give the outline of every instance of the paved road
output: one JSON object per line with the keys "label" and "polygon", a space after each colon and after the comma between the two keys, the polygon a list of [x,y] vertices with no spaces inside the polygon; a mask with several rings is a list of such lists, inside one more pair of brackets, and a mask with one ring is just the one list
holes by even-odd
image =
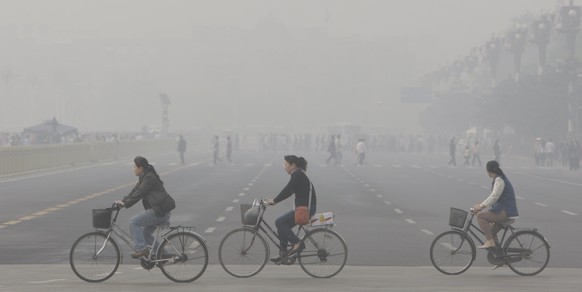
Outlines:
{"label": "paved road", "polygon": [[123,265],[115,276],[105,282],[99,283],[86,283],[75,277],[66,265],[32,265],[20,266],[0,265],[0,291],[17,291],[21,292],[32,291],[141,291],[145,292],[156,291],[239,291],[262,292],[281,291],[424,291],[513,291],[543,292],[552,291],[579,291],[582,284],[582,269],[547,269],[543,274],[533,277],[520,277],[502,269],[492,271],[488,268],[477,267],[460,276],[448,276],[440,274],[430,267],[347,266],[343,272],[331,279],[318,279],[310,278],[297,266],[269,266],[258,275],[249,279],[240,279],[229,276],[218,266],[210,266],[202,277],[191,283],[174,283],[165,278],[159,270],[145,271],[131,265]]}
{"label": "paved road", "polygon": [[[319,211],[333,210],[337,215],[335,230],[345,238],[350,252],[348,264],[352,269],[377,266],[388,267],[431,267],[428,250],[435,235],[447,229],[449,206],[465,208],[483,200],[488,194],[490,181],[482,167],[467,168],[446,166],[447,158],[444,154],[370,154],[366,167],[356,167],[348,163],[343,166],[324,165],[325,153],[304,153],[309,162],[308,174],[314,182],[319,202]],[[68,263],[68,251],[74,240],[84,233],[91,231],[91,209],[105,207],[128,192],[137,180],[133,175],[131,157],[109,162],[55,170],[26,176],[0,178],[0,237],[0,264],[54,264],[58,270]],[[283,152],[234,152],[234,164],[209,165],[209,153],[192,152],[187,156],[189,164],[182,166],[176,163],[178,155],[171,153],[147,156],[162,176],[167,188],[179,204],[172,217],[173,224],[194,224],[199,232],[207,238],[210,248],[211,264],[217,264],[217,248],[221,239],[228,231],[240,226],[239,204],[251,202],[254,197],[274,197],[288,181],[288,176],[283,170]],[[582,215],[582,173],[560,169],[536,168],[529,160],[514,158],[504,161],[502,166],[516,188],[521,216],[515,227],[537,227],[550,241],[552,248],[548,274],[554,268],[569,268],[582,269],[580,213]],[[267,219],[272,223],[275,217],[293,206],[289,200],[268,210]],[[142,207],[138,205],[120,214],[120,222],[125,222]],[[475,267],[489,267],[483,253],[479,253]],[[502,273],[483,270],[483,274],[514,276],[505,268]],[[345,153],[345,162],[352,162],[354,157]],[[436,273],[432,269],[423,268],[418,271]],[[126,259],[125,264],[134,264],[131,259]],[[339,275],[349,274],[348,269]]]}

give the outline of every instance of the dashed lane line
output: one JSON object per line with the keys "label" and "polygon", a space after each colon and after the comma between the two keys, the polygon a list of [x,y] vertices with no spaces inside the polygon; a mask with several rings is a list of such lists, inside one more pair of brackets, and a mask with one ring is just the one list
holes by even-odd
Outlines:
{"label": "dashed lane line", "polygon": [[394,209],[395,212],[399,214],[400,214],[404,213],[399,209],[395,208],[397,209]]}
{"label": "dashed lane line", "polygon": [[383,198],[383,196],[379,194],[375,195],[379,198]]}
{"label": "dashed lane line", "polygon": [[228,206],[225,210],[225,212],[229,212],[233,210],[233,207],[232,206]]}
{"label": "dashed lane line", "polygon": [[385,201],[383,202],[387,205],[391,205],[391,202],[387,201]]}
{"label": "dashed lane line", "polygon": [[562,212],[569,215],[576,216],[577,214],[578,213],[570,212],[572,211],[562,210],[560,211]]}
{"label": "dashed lane line", "polygon": [[211,233],[215,231],[217,229],[214,227],[210,227],[206,229],[205,232],[206,233]]}
{"label": "dashed lane line", "polygon": [[66,279],[50,279],[52,280],[37,281],[27,282],[30,284],[44,284],[57,282],[66,281]]}
{"label": "dashed lane line", "polygon": [[543,207],[547,207],[549,205],[537,202],[533,204],[535,204],[535,205]]}
{"label": "dashed lane line", "polygon": [[238,196],[240,197],[245,196],[245,193],[239,193]]}
{"label": "dashed lane line", "polygon": [[222,216],[220,217],[215,221],[218,222],[222,222],[227,218]]}
{"label": "dashed lane line", "polygon": [[235,199],[231,202],[236,203],[237,203],[241,200],[238,199]]}
{"label": "dashed lane line", "polygon": [[410,219],[405,219],[405,221],[411,224],[416,224],[416,222],[414,220]]}
{"label": "dashed lane line", "polygon": [[520,196],[516,196],[517,199],[521,200],[525,200],[526,199]]}
{"label": "dashed lane line", "polygon": [[430,231],[425,229],[421,229],[422,232],[428,235],[432,235],[430,236],[434,235],[434,233]]}

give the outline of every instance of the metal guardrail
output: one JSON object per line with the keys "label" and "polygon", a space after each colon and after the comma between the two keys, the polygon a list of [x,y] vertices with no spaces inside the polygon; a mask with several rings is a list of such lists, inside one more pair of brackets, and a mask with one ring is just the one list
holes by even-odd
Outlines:
{"label": "metal guardrail", "polygon": [[5,175],[23,173],[44,169],[77,164],[94,162],[128,156],[134,156],[138,154],[145,154],[154,152],[169,151],[173,151],[177,142],[173,139],[153,139],[151,140],[142,140],[111,142],[85,143],[73,144],[51,145],[43,145],[22,147],[6,148],[0,148],[0,175]]}

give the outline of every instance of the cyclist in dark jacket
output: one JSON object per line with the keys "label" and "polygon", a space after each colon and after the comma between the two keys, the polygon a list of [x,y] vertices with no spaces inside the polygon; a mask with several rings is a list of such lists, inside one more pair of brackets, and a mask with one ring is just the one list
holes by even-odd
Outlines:
{"label": "cyclist in dark jacket", "polygon": [[[307,166],[307,161],[302,157],[298,157],[294,155],[288,155],[284,157],[285,161],[285,169],[287,173],[291,175],[290,181],[288,183],[275,199],[267,199],[268,205],[274,205],[286,199],[295,193],[294,206],[305,206],[309,207],[309,213],[311,217],[316,211],[316,204],[317,202],[315,190],[309,179],[305,173]],[[277,218],[275,223],[278,231],[280,242],[280,254],[270,260],[276,263],[280,263],[283,257],[292,255],[300,251],[302,247],[299,245],[300,240],[292,230],[295,225],[295,211],[294,209]],[[291,243],[294,247],[287,253],[287,247]],[[311,193],[311,202],[308,201]]]}
{"label": "cyclist in dark jacket", "polygon": [[170,210],[174,208],[175,204],[173,200],[166,191],[162,181],[152,165],[151,166],[145,157],[137,156],[134,160],[134,174],[139,177],[138,182],[128,195],[114,203],[128,209],[141,199],[145,210],[133,216],[129,222],[131,235],[134,242],[134,247],[135,253],[130,255],[135,258],[149,256],[147,246],[153,244],[153,238],[152,234],[157,225],[169,224],[170,216]]}

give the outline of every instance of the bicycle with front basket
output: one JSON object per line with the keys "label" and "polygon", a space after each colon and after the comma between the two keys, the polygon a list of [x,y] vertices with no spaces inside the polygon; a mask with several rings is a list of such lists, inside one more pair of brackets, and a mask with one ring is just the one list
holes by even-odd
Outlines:
{"label": "bicycle with front basket", "polygon": [[[131,238],[116,222],[120,208],[114,205],[113,207],[104,209],[94,209],[93,214],[93,224],[96,230],[83,235],[77,239],[71,248],[69,258],[71,268],[78,277],[87,282],[102,282],[114,275],[122,260],[121,248],[115,238],[119,238],[135,251],[131,243]],[[154,232],[155,236],[152,245],[148,245],[149,255],[141,258],[140,263],[145,270],[150,270],[156,266],[160,268],[163,274],[169,279],[175,282],[190,282],[195,280],[203,274],[208,264],[208,250],[205,239],[198,234],[192,231],[193,227],[159,225]],[[111,217],[115,210],[115,214],[112,220]]]}
{"label": "bicycle with front basket", "polygon": [[[501,241],[494,236],[496,247],[487,248],[487,260],[496,267],[508,265],[510,269],[519,275],[530,276],[538,274],[547,266],[550,256],[550,246],[546,238],[534,228],[514,228],[511,224],[515,222],[513,218],[499,223],[503,231]],[[476,257],[476,246],[472,236],[481,244],[485,243],[474,230],[484,236],[483,231],[472,222],[475,215],[462,209],[451,208],[449,223],[451,230],[438,235],[432,243],[430,250],[431,262],[438,271],[448,275],[458,275],[469,269]],[[471,214],[467,221],[467,213]]]}
{"label": "bicycle with front basket", "polygon": [[[218,253],[220,263],[226,272],[233,276],[243,278],[251,277],[259,273],[264,267],[269,259],[270,251],[265,236],[279,249],[278,235],[263,218],[267,205],[263,199],[255,199],[252,205],[248,204],[241,204],[241,217],[244,227],[234,230],[225,235],[220,244]],[[313,216],[310,225],[300,225],[297,230],[297,234],[305,248],[301,251],[291,256],[282,258],[282,264],[291,265],[297,261],[304,272],[315,278],[329,278],[338,274],[344,268],[347,258],[347,247],[343,238],[337,233],[331,230],[334,218],[332,213],[321,213]],[[244,216],[246,212],[256,212],[256,216],[249,216]]]}

